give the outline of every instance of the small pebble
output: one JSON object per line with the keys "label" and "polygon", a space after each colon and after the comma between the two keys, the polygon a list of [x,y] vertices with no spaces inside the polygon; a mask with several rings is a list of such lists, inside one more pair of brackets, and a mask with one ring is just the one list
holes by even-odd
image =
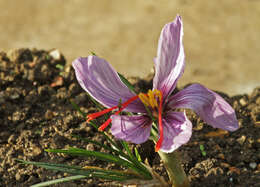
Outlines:
{"label": "small pebble", "polygon": [[90,151],[94,151],[94,145],[92,144],[88,144],[86,147],[87,150]]}
{"label": "small pebble", "polygon": [[18,93],[12,93],[14,94],[10,95],[10,98],[13,100],[18,99],[20,97]]}
{"label": "small pebble", "polygon": [[80,128],[78,129],[82,130],[85,130],[87,126],[87,124],[88,123],[84,122],[80,124]]}
{"label": "small pebble", "polygon": [[11,144],[15,143],[16,139],[16,136],[14,134],[10,135],[10,137],[8,139],[8,143]]}
{"label": "small pebble", "polygon": [[52,119],[54,116],[54,115],[52,111],[48,109],[45,113],[45,118],[48,120]]}
{"label": "small pebble", "polygon": [[247,104],[244,98],[241,98],[239,101],[242,106],[245,106]]}
{"label": "small pebble", "polygon": [[242,170],[243,172],[247,172],[248,171],[247,168],[243,168]]}
{"label": "small pebble", "polygon": [[249,164],[250,168],[255,169],[257,166],[258,165],[254,162],[252,162]]}
{"label": "small pebble", "polygon": [[18,173],[16,173],[15,178],[18,182],[21,178],[21,175]]}
{"label": "small pebble", "polygon": [[60,60],[61,58],[61,54],[59,50],[57,49],[52,50],[49,54],[54,60]]}
{"label": "small pebble", "polygon": [[260,98],[259,96],[256,100],[256,104],[260,105]]}
{"label": "small pebble", "polygon": [[4,93],[2,90],[0,93],[0,104],[3,104],[5,102]]}
{"label": "small pebble", "polygon": [[32,148],[32,153],[31,151],[30,156],[37,156],[41,154],[42,152],[41,148],[34,145],[30,148]]}
{"label": "small pebble", "polygon": [[199,125],[198,123],[196,127],[194,127],[194,130],[198,131],[203,129],[203,123],[199,123]]}
{"label": "small pebble", "polygon": [[239,173],[241,173],[239,168],[233,167],[229,167],[228,175],[229,174],[235,173],[239,175],[241,174]]}
{"label": "small pebble", "polygon": [[228,168],[231,166],[227,163],[222,162],[220,165],[223,167]]}
{"label": "small pebble", "polygon": [[250,137],[249,136],[248,141],[251,145],[252,144],[254,143],[254,139]]}
{"label": "small pebble", "polygon": [[55,77],[55,78],[53,82],[52,82],[50,86],[53,87],[62,86],[64,82],[64,80],[62,76],[59,76]]}
{"label": "small pebble", "polygon": [[225,159],[225,158],[224,154],[221,153],[217,155],[217,157],[223,160]]}
{"label": "small pebble", "polygon": [[240,145],[243,145],[246,139],[246,136],[242,135],[241,137],[236,140]]}

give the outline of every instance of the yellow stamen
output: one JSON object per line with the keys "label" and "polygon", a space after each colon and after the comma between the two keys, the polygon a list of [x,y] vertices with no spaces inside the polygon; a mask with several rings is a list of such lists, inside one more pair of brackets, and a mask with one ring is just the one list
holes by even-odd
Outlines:
{"label": "yellow stamen", "polygon": [[155,97],[155,92],[154,92],[151,90],[148,91],[149,102],[152,108],[158,107],[157,101]]}
{"label": "yellow stamen", "polygon": [[145,95],[147,94],[141,93],[138,95],[141,101],[147,106],[149,106],[149,100],[147,96]]}
{"label": "yellow stamen", "polygon": [[151,91],[153,90],[148,90],[148,93],[147,94],[141,93],[138,95],[141,101],[147,106],[149,106],[153,108],[154,110],[154,108],[158,108],[158,100],[159,102],[162,98],[161,99],[161,95],[160,91],[155,89],[156,90]]}

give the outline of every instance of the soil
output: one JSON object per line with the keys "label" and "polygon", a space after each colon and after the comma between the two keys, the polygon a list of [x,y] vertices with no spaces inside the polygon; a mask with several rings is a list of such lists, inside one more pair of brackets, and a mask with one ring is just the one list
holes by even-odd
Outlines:
{"label": "soil", "polygon": [[[109,168],[117,168],[117,166],[96,160],[44,152],[45,148],[66,148],[71,147],[84,148],[90,150],[97,150],[97,147],[75,139],[71,135],[76,134],[106,143],[96,130],[90,127],[82,116],[72,107],[70,100],[74,101],[85,112],[95,112],[95,106],[84,91],[80,87],[75,78],[74,72],[70,66],[66,66],[66,61],[63,55],[57,50],[46,51],[34,49],[18,49],[0,53],[0,181],[0,186],[27,186],[52,179],[59,178],[68,175],[63,173],[47,170],[30,165],[23,165],[14,160],[17,158],[32,161],[63,163],[84,166],[88,165]],[[193,134],[191,140],[179,149],[184,168],[190,180],[192,186],[260,186],[260,139],[259,135],[260,121],[260,86],[250,94],[237,95],[230,97],[224,93],[220,93],[235,109],[239,122],[240,129],[231,133],[213,128],[205,123],[189,110],[188,115],[193,124]],[[143,159],[147,159],[154,170],[167,179],[166,172],[158,156],[154,151],[154,145],[150,141],[137,146]],[[108,186],[113,184],[96,179],[85,179],[66,183],[59,186]],[[146,79],[130,78],[137,88],[144,89],[151,87],[151,75]],[[204,148],[204,154],[200,149],[201,144]]]}

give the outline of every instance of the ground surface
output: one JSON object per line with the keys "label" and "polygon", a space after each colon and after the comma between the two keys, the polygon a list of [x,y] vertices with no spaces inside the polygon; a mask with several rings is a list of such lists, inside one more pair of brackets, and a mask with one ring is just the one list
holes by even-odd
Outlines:
{"label": "ground surface", "polygon": [[[67,67],[61,70],[66,61],[58,51],[47,51],[20,49],[0,53],[0,186],[27,186],[40,182],[64,176],[64,173],[50,171],[32,166],[25,166],[17,163],[14,159],[18,158],[33,161],[63,163],[83,166],[87,165],[100,166],[108,168],[116,167],[93,159],[89,159],[51,154],[43,151],[47,148],[66,148],[70,146],[92,150],[98,149],[95,146],[73,139],[70,134],[78,134],[84,137],[89,137],[99,141],[104,141],[96,131],[92,129],[71,105],[69,100],[73,99],[86,113],[95,111],[94,106],[85,93],[79,86],[74,77],[74,72]],[[191,186],[260,186],[260,139],[259,135],[260,121],[260,87],[248,95],[237,95],[232,97],[222,94],[227,101],[235,108],[240,126],[239,130],[231,133],[214,129],[204,123],[192,113],[188,113],[193,125],[193,135],[188,144],[182,146],[179,150],[182,157],[185,170],[191,181]],[[154,170],[166,177],[165,170],[160,162],[158,155],[154,151],[153,145],[149,142],[139,147],[143,159],[147,158]],[[96,186],[104,184],[104,182],[93,179],[70,182],[67,186]],[[145,80],[131,79],[138,88],[148,89],[151,82],[149,78]],[[204,145],[206,156],[201,155],[200,145]]]}
{"label": "ground surface", "polygon": [[120,72],[130,76],[145,77],[151,70],[153,66],[153,59],[156,55],[157,43],[161,29],[168,22],[172,21],[178,13],[182,16],[184,24],[184,41],[187,65],[184,74],[179,83],[184,85],[193,81],[199,82],[210,88],[232,94],[251,93],[254,87],[259,86],[260,78],[259,73],[260,65],[259,61],[260,57],[260,24],[259,20],[260,14],[260,0],[221,0],[215,1],[195,0],[151,0],[147,1],[133,0],[124,1],[118,0],[103,1],[83,0],[72,1],[54,0],[37,1],[33,0],[21,1],[12,1],[0,0],[0,24],[0,50],[6,51],[10,49],[23,47],[47,49],[57,48],[64,52],[69,63],[79,56],[87,56],[92,51],[105,58]]}

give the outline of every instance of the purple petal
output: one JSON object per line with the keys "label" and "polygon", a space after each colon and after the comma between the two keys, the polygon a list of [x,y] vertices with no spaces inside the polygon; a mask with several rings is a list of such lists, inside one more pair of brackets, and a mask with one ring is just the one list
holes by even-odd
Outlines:
{"label": "purple petal", "polygon": [[159,40],[156,60],[155,65],[155,76],[153,80],[153,88],[158,89],[162,91],[165,98],[167,98],[174,89],[176,87],[177,81],[182,74],[184,70],[185,65],[184,56],[184,50],[182,42],[183,34],[183,28],[181,18],[180,16],[177,16],[174,22],[166,24],[162,30]]}
{"label": "purple petal", "polygon": [[207,123],[216,128],[219,128],[230,131],[234,131],[238,129],[238,122],[235,113],[233,109],[221,96],[199,84],[192,84],[192,85],[180,91],[176,94],[170,97],[168,105],[173,108],[188,108],[193,110]]}
{"label": "purple petal", "polygon": [[191,123],[183,112],[167,112],[163,119],[163,130],[164,136],[162,144],[160,151],[167,152],[167,153],[172,152],[178,148],[182,145],[188,142],[192,134],[192,123]]}
{"label": "purple petal", "polygon": [[151,129],[151,121],[148,117],[141,115],[131,116],[127,116],[113,115],[111,116],[112,122],[111,133],[118,139],[120,139],[131,142],[137,144],[139,144],[145,142],[149,138]]}
{"label": "purple petal", "polygon": [[[72,64],[75,70],[76,76],[78,81],[83,89],[87,92],[100,103],[106,107],[110,107],[117,106],[121,98],[122,103],[125,102],[132,97],[135,96],[120,79],[117,73],[109,63],[102,59],[96,56],[90,56],[86,58],[79,58],[75,60]],[[145,108],[139,99],[129,104],[125,111],[134,112],[145,112]]]}

